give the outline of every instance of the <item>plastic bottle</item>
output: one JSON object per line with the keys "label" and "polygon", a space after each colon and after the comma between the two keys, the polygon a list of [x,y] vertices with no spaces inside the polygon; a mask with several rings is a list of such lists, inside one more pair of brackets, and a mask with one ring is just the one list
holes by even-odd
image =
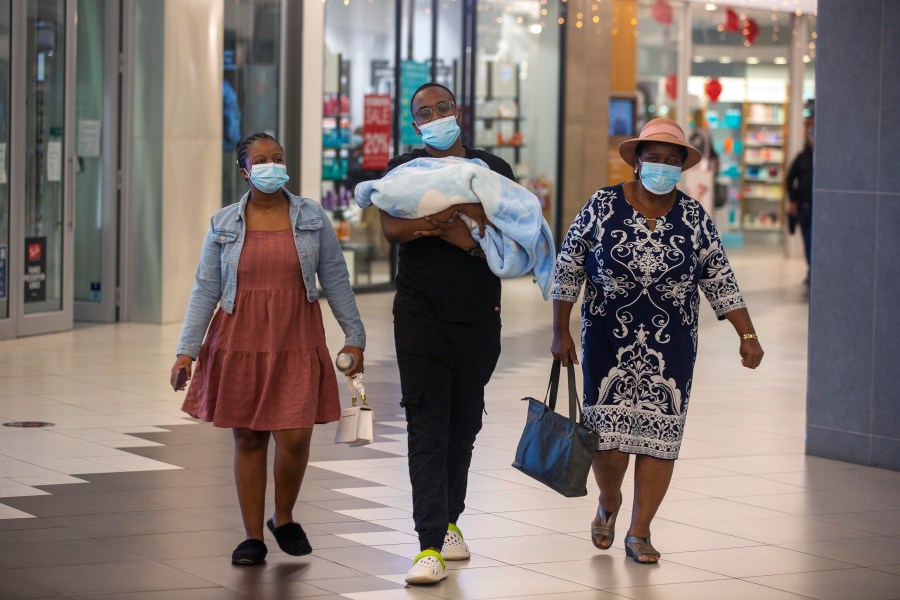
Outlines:
{"label": "plastic bottle", "polygon": [[335,361],[335,365],[337,369],[343,373],[348,371],[353,368],[355,363],[355,359],[353,355],[348,353],[342,353],[337,356]]}

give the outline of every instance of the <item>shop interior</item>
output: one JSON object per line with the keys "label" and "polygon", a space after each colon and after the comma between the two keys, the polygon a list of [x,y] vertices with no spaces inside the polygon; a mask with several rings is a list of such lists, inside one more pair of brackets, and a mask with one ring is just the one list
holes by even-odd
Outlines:
{"label": "shop interior", "polygon": [[[392,282],[396,262],[381,233],[377,209],[358,209],[352,195],[358,182],[380,177],[389,157],[421,145],[407,108],[410,95],[420,84],[433,79],[455,90],[463,118],[463,143],[498,154],[512,165],[519,181],[542,199],[551,228],[557,172],[559,108],[560,77],[561,23],[576,16],[565,3],[548,0],[408,0],[392,2],[325,0],[325,52],[323,109],[322,198],[344,247],[353,283],[359,289],[384,287]],[[815,17],[802,12],[801,0],[710,2],[670,0],[612,0],[618,5],[628,4],[630,11],[612,10],[612,23],[602,23],[598,1],[585,3],[584,27],[609,27],[614,45],[620,35],[636,35],[636,88],[633,94],[610,94],[610,140],[635,132],[647,120],[662,115],[686,124],[695,143],[704,147],[707,159],[684,183],[695,196],[704,196],[727,245],[783,244],[790,255],[797,247],[786,231],[785,173],[792,158],[802,146],[802,129],[790,127],[792,97],[803,103],[803,115],[812,114],[815,88]],[[802,94],[790,94],[791,58],[801,57]],[[462,50],[474,39],[474,62]],[[466,21],[466,7],[474,7],[474,25]],[[609,178],[628,176],[611,170]],[[791,44],[803,44],[801,54]]]}

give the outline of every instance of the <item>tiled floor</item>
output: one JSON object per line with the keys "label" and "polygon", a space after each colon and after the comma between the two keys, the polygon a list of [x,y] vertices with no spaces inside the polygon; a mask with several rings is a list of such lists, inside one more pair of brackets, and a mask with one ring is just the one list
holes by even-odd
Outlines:
{"label": "tiled floor", "polygon": [[[242,535],[231,471],[232,446],[229,432],[187,420],[166,380],[180,326],[79,326],[73,332],[0,343],[0,420],[46,420],[56,424],[49,429],[0,429],[0,597],[169,600],[268,598],[434,599],[521,598],[572,600],[627,598],[642,600],[716,599],[781,600],[801,598],[871,600],[900,598],[900,474],[803,455],[806,336],[803,266],[772,253],[743,251],[732,255],[767,355],[756,373],[739,367],[736,336],[704,307],[700,351],[685,442],[670,491],[653,526],[653,540],[664,556],[658,567],[637,566],[625,557],[621,541],[630,513],[622,509],[619,538],[610,552],[599,552],[590,544],[588,528],[595,509],[596,487],[584,499],[564,499],[509,467],[526,411],[519,398],[542,395],[548,373],[550,308],[527,279],[504,284],[503,357],[488,391],[486,425],[476,444],[467,510],[460,523],[474,554],[470,561],[452,564],[449,579],[434,587],[404,588],[403,576],[417,550],[405,462],[405,434],[393,348],[389,294],[359,296],[369,336],[366,377],[368,397],[377,409],[376,443],[363,449],[332,445],[334,425],[316,428],[312,460],[295,515],[309,532],[315,552],[306,558],[287,557],[270,538],[267,565],[256,568],[232,568],[228,556]],[[339,330],[326,311],[330,347],[340,347]],[[630,477],[624,491],[626,508],[631,503]]]}

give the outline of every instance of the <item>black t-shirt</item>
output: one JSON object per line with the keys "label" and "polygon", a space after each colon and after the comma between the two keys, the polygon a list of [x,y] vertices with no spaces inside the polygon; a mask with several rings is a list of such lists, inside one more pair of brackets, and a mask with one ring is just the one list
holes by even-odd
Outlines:
{"label": "black t-shirt", "polygon": [[[467,252],[439,238],[427,237],[400,244],[398,272],[396,282],[397,293],[394,302],[394,314],[425,314],[444,321],[467,323],[500,323],[501,280],[489,270],[486,260],[470,256]],[[515,181],[514,172],[506,161],[483,150],[465,148],[467,159],[477,158],[484,161],[492,171]],[[393,158],[388,164],[386,172],[415,159],[431,157],[423,147]]]}

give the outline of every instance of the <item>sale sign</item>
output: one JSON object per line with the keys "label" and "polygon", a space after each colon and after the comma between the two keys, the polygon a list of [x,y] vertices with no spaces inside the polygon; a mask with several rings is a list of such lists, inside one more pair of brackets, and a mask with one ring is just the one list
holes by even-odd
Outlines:
{"label": "sale sign", "polygon": [[392,104],[390,95],[369,94],[364,97],[364,122],[363,127],[362,170],[384,170],[391,156],[391,116]]}

